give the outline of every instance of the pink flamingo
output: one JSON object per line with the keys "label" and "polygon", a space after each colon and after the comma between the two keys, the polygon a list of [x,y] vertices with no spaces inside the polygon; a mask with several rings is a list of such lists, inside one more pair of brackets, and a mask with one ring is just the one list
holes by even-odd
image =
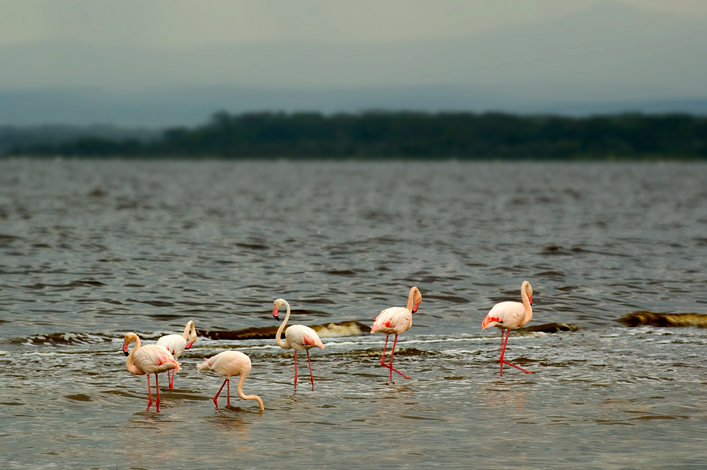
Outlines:
{"label": "pink flamingo", "polygon": [[[392,383],[392,373],[395,372],[409,380],[408,376],[393,368],[393,358],[397,341],[398,335],[408,330],[412,325],[412,314],[416,312],[422,300],[421,294],[418,288],[413,285],[409,293],[407,307],[394,307],[383,310],[375,319],[370,333],[380,332],[386,334],[386,338],[381,359],[381,365],[390,369],[390,380]],[[394,346],[390,356],[390,363],[388,366],[384,360],[389,334],[395,334]]]}
{"label": "pink flamingo", "polygon": [[[501,329],[500,368],[500,374],[502,377],[503,367],[503,363],[528,373],[532,372],[506,361],[504,357],[507,342],[511,330],[526,325],[532,317],[532,297],[533,291],[529,281],[523,281],[521,288],[522,303],[510,301],[502,302],[494,305],[482,322],[483,329],[489,328],[495,326]],[[504,331],[505,333],[505,343],[504,340]]]}
{"label": "pink flamingo", "polygon": [[284,304],[287,308],[286,316],[278,330],[276,336],[276,343],[282,348],[287,349],[294,348],[295,368],[294,388],[296,393],[297,379],[297,351],[306,350],[307,354],[312,386],[312,390],[314,390],[314,382],[309,351],[309,349],[316,346],[323,349],[325,347],[316,332],[312,329],[303,325],[290,325],[285,332],[286,341],[282,341],[281,335],[290,316],[290,306],[288,302],[283,299],[278,299],[274,301],[273,316],[276,320],[279,320],[278,311]]}
{"label": "pink flamingo", "polygon": [[227,406],[230,406],[230,378],[233,376],[240,376],[237,386],[237,392],[240,397],[245,400],[257,400],[260,405],[260,411],[264,411],[264,406],[260,397],[256,395],[244,395],[243,390],[243,385],[247,377],[251,370],[251,359],[246,355],[237,351],[224,351],[212,357],[197,365],[198,370],[211,370],[226,377],[221,387],[213,400],[217,409],[218,407],[218,398],[224,386],[228,383],[227,392]]}
{"label": "pink flamingo", "polygon": [[[190,320],[187,324],[182,335],[174,334],[161,337],[156,344],[164,347],[171,353],[176,361],[181,356],[186,349],[190,349],[196,340],[197,338],[194,322]],[[174,380],[175,370],[168,371],[169,386],[170,390],[174,388]]]}
{"label": "pink flamingo", "polygon": [[[147,375],[149,398],[148,406],[146,411],[148,411],[152,403],[152,396],[150,382],[150,374],[154,372],[155,376],[157,397],[156,402],[156,411],[159,412],[160,399],[159,392],[158,373],[174,369],[180,371],[180,366],[169,351],[165,347],[154,345],[146,345],[141,347],[141,342],[138,336],[134,333],[127,333],[124,338],[123,351],[128,357],[126,362],[127,370],[134,375]],[[133,349],[128,354],[128,347],[133,341],[136,343]]]}

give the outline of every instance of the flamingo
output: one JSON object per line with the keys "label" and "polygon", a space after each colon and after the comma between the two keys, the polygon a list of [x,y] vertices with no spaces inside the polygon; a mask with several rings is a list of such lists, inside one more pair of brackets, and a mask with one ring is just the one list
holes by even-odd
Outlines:
{"label": "flamingo", "polygon": [[[482,322],[483,330],[495,326],[501,329],[500,368],[500,374],[502,377],[503,367],[503,363],[528,373],[532,372],[506,361],[504,355],[510,331],[517,327],[521,327],[527,324],[532,317],[532,297],[533,291],[529,281],[523,281],[521,288],[521,292],[522,302],[505,301],[494,305]],[[504,331],[505,333],[505,342],[504,339]]]}
{"label": "flamingo", "polygon": [[[164,347],[171,353],[176,361],[181,356],[186,349],[190,349],[196,340],[197,338],[194,322],[190,320],[187,324],[182,335],[174,334],[161,337],[156,344]],[[174,379],[175,371],[172,369],[171,374],[168,370],[169,389],[174,389]]]}
{"label": "flamingo", "polygon": [[228,383],[227,392],[227,405],[230,406],[230,380],[231,376],[240,376],[237,386],[237,392],[240,397],[245,400],[257,400],[260,406],[260,411],[264,411],[264,406],[261,398],[257,395],[244,395],[243,390],[243,385],[247,377],[251,370],[251,360],[247,355],[237,351],[224,351],[212,357],[197,365],[197,370],[211,370],[226,377],[221,387],[216,395],[213,399],[216,408],[218,408],[218,398],[224,386]]}
{"label": "flamingo", "polygon": [[[155,376],[157,397],[156,402],[156,411],[159,412],[160,399],[159,392],[158,373],[171,370],[171,369],[180,370],[180,366],[169,351],[162,346],[154,345],[146,345],[141,347],[141,342],[139,337],[134,333],[127,333],[124,338],[123,351],[128,358],[126,362],[127,370],[134,375],[143,375],[147,374],[147,380],[149,396],[148,406],[146,411],[148,411],[152,403],[152,396],[150,382],[150,374],[154,372]],[[128,354],[128,347],[133,341],[136,343],[133,349]]]}
{"label": "flamingo", "polygon": [[284,304],[287,308],[286,317],[280,326],[276,334],[276,343],[282,348],[287,349],[294,348],[295,368],[294,388],[296,393],[297,379],[297,351],[306,350],[307,354],[312,386],[312,390],[314,390],[314,382],[309,351],[310,348],[317,346],[322,349],[325,347],[321,340],[315,331],[309,327],[302,325],[290,325],[285,332],[286,341],[282,341],[281,335],[290,316],[290,306],[288,302],[283,299],[278,299],[274,301],[273,316],[276,320],[279,320],[278,311]]}
{"label": "flamingo", "polygon": [[[392,373],[395,372],[409,380],[408,376],[393,368],[393,358],[395,349],[397,342],[398,335],[408,330],[412,325],[412,314],[416,312],[422,300],[421,294],[418,288],[413,285],[409,293],[407,307],[394,307],[383,310],[375,319],[370,333],[380,332],[386,334],[386,338],[381,359],[381,365],[390,369],[390,380],[392,383]],[[388,366],[384,360],[389,334],[395,334],[394,346],[390,356],[390,363]]]}

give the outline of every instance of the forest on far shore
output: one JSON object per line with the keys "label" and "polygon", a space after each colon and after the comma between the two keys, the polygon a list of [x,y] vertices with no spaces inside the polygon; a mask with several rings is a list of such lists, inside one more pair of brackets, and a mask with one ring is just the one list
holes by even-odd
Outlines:
{"label": "forest on far shore", "polygon": [[135,158],[312,159],[498,159],[521,160],[626,159],[707,159],[707,117],[684,114],[665,114],[659,115],[632,113],[573,118],[553,115],[519,115],[500,113],[442,112],[438,113],[370,111],[327,115],[314,112],[258,112],[239,114],[217,112],[204,124],[192,128],[178,127],[168,128],[148,139],[84,135],[67,141],[16,145],[4,150],[4,157],[15,156],[98,158],[106,157]]}

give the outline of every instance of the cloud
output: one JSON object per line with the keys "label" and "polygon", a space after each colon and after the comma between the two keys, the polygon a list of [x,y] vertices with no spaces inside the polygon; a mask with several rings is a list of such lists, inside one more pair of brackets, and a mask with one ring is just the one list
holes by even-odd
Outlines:
{"label": "cloud", "polygon": [[[94,0],[0,0],[0,45],[36,41],[68,41],[88,44],[127,45],[156,48],[184,48],[218,44],[240,44],[297,41],[369,44],[424,40],[443,40],[466,37],[529,23],[554,19],[576,12],[602,1],[598,0],[401,0],[358,0],[349,2],[325,0],[149,0],[98,1]],[[620,0],[625,3],[679,14],[702,15],[703,20],[707,19],[707,3],[702,0]]]}

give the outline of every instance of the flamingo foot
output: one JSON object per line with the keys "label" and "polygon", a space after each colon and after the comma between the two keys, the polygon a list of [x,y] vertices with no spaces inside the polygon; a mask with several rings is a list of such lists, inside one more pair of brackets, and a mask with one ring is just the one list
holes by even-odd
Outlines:
{"label": "flamingo foot", "polygon": [[[381,364],[385,367],[389,369],[391,369],[391,373],[394,372],[398,373],[398,374],[407,379],[410,379],[410,377],[406,375],[394,368],[392,368],[387,364]],[[392,375],[391,377],[391,382],[392,380]]]}
{"label": "flamingo foot", "polygon": [[[533,372],[523,368],[511,363],[504,360],[503,359],[502,363],[516,368],[528,374],[534,373]],[[502,371],[501,374],[502,376]]]}

